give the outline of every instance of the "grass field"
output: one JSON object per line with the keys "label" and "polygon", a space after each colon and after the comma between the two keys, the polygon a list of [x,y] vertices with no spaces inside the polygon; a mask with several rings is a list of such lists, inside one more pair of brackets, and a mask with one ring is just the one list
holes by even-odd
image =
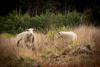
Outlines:
{"label": "grass field", "polygon": [[[18,48],[15,43],[16,40],[14,35],[8,34],[1,34],[0,39],[0,67],[39,67],[37,66],[44,67],[51,67],[49,66],[54,67],[100,67],[100,30],[99,26],[98,28],[92,26],[88,26],[82,25],[82,26],[71,28],[66,28],[55,30],[50,30],[46,33],[48,34],[39,33],[41,32],[36,32],[35,46],[35,50],[33,51],[26,49],[23,48],[21,49]],[[74,31],[78,36],[78,40],[73,42],[67,43],[62,39],[58,39],[55,37],[57,32],[60,31],[70,31],[68,30]],[[72,50],[78,45],[85,45],[83,44],[88,44],[93,45],[92,51],[93,53],[92,55],[84,54],[71,55],[67,54],[68,52]]]}

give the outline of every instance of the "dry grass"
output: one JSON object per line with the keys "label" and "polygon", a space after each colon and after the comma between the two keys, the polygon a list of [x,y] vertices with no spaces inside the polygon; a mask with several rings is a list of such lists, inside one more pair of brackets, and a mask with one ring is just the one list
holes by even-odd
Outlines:
{"label": "dry grass", "polygon": [[16,55],[17,52],[16,49],[14,38],[10,39],[10,38],[7,39],[0,37],[0,56],[12,55]]}
{"label": "dry grass", "polygon": [[[42,66],[42,67],[46,66],[47,67],[47,66],[58,67],[64,66],[73,67],[77,66],[78,67],[99,67],[100,65],[100,61],[99,63],[100,57],[100,48],[99,50],[100,46],[100,28],[96,28],[92,26],[80,26],[78,27],[66,29],[67,28],[63,29],[66,31],[71,30],[75,32],[78,36],[78,40],[74,42],[68,43],[67,43],[62,39],[57,39],[56,40],[55,35],[57,31],[53,30],[54,31],[49,31],[48,34],[38,33],[36,33],[35,48],[35,50],[33,51],[26,49],[18,49],[16,46],[14,39],[11,38],[11,39],[4,38],[0,37],[0,55],[7,56],[5,55],[10,55],[11,57],[13,56],[17,56],[17,58],[24,58],[21,60],[28,58],[26,59],[30,59],[31,60],[26,60],[25,63],[28,62],[30,66],[31,67],[31,66],[33,62]],[[62,55],[62,52],[66,50],[67,48],[68,50],[68,51],[73,49],[75,46],[79,45],[83,45],[86,44],[90,44],[94,46],[93,49],[94,54],[90,56],[86,55],[70,56],[66,55]],[[24,64],[22,67],[29,67],[29,66],[28,66]],[[17,59],[17,63],[18,61],[22,63],[24,61],[18,60]],[[22,65],[17,66],[19,67]]]}

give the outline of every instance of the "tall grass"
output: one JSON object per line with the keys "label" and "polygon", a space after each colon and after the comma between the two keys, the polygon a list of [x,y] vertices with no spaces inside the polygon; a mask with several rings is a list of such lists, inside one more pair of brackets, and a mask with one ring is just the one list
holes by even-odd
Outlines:
{"label": "tall grass", "polygon": [[[79,66],[88,67],[86,66],[93,67],[99,67],[100,65],[99,61],[100,59],[100,48],[99,50],[100,46],[100,37],[99,32],[100,34],[100,28],[98,28],[91,26],[81,25],[81,26],[70,28],[71,27],[67,28],[63,28],[56,30],[49,30],[47,33],[47,34],[42,33],[38,32],[36,32],[35,49],[36,50],[32,51],[27,49],[18,49],[15,44],[14,39],[10,38],[8,38],[8,39],[1,36],[0,41],[0,58],[6,62],[7,63],[2,63],[3,61],[0,62],[0,64],[8,66],[9,65],[20,67],[20,66],[24,67],[24,66],[26,67],[30,67],[27,65],[34,66],[35,64],[37,65],[46,66],[44,65],[50,66],[50,65],[54,66],[52,65],[59,66],[65,66],[72,67],[76,66],[81,67]],[[91,55],[81,54],[76,56],[72,55],[73,56],[67,55],[67,53],[70,51],[78,45],[85,45],[83,44],[88,44],[93,45],[92,50],[93,54]],[[78,40],[72,43],[71,41],[71,43],[67,43],[62,39],[56,39],[56,37],[55,37],[57,32],[62,30],[66,31],[70,30],[75,32],[78,36]],[[18,56],[11,59],[8,59],[7,56],[11,57],[16,56]],[[66,53],[65,55],[63,55],[64,51]],[[4,56],[6,57],[3,57]],[[19,64],[20,62],[20,65]]]}

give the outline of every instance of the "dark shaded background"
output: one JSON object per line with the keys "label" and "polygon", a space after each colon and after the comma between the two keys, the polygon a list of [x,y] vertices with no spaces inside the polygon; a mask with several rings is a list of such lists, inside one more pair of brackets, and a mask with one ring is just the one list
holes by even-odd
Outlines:
{"label": "dark shaded background", "polygon": [[34,15],[38,14],[39,15],[42,13],[46,13],[44,12],[48,9],[55,13],[59,12],[61,13],[65,13],[69,11],[72,11],[77,10],[75,11],[80,12],[85,13],[83,12],[87,11],[87,14],[91,14],[92,18],[93,18],[92,21],[96,21],[98,25],[99,23],[100,25],[99,21],[100,23],[100,1],[98,0],[0,0],[0,16],[4,16],[7,15],[14,10],[15,10],[22,13],[26,13],[28,10],[30,14],[34,16]]}

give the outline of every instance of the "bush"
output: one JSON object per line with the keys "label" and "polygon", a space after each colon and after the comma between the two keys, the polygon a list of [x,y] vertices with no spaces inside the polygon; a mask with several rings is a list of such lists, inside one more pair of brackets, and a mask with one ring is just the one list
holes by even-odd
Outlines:
{"label": "bush", "polygon": [[30,28],[35,28],[40,31],[45,32],[51,29],[55,29],[69,26],[75,26],[80,24],[80,14],[76,12],[71,12],[66,15],[60,13],[56,15],[53,13],[48,13],[48,12],[44,14],[39,15],[41,16],[36,16],[32,17],[34,16],[29,16],[29,14],[23,14],[25,15],[20,14],[20,15],[14,12],[12,14],[11,12],[8,16],[0,17],[1,24],[0,22],[0,28],[1,32],[5,32],[4,33],[6,32],[15,34],[25,30],[25,29]]}

